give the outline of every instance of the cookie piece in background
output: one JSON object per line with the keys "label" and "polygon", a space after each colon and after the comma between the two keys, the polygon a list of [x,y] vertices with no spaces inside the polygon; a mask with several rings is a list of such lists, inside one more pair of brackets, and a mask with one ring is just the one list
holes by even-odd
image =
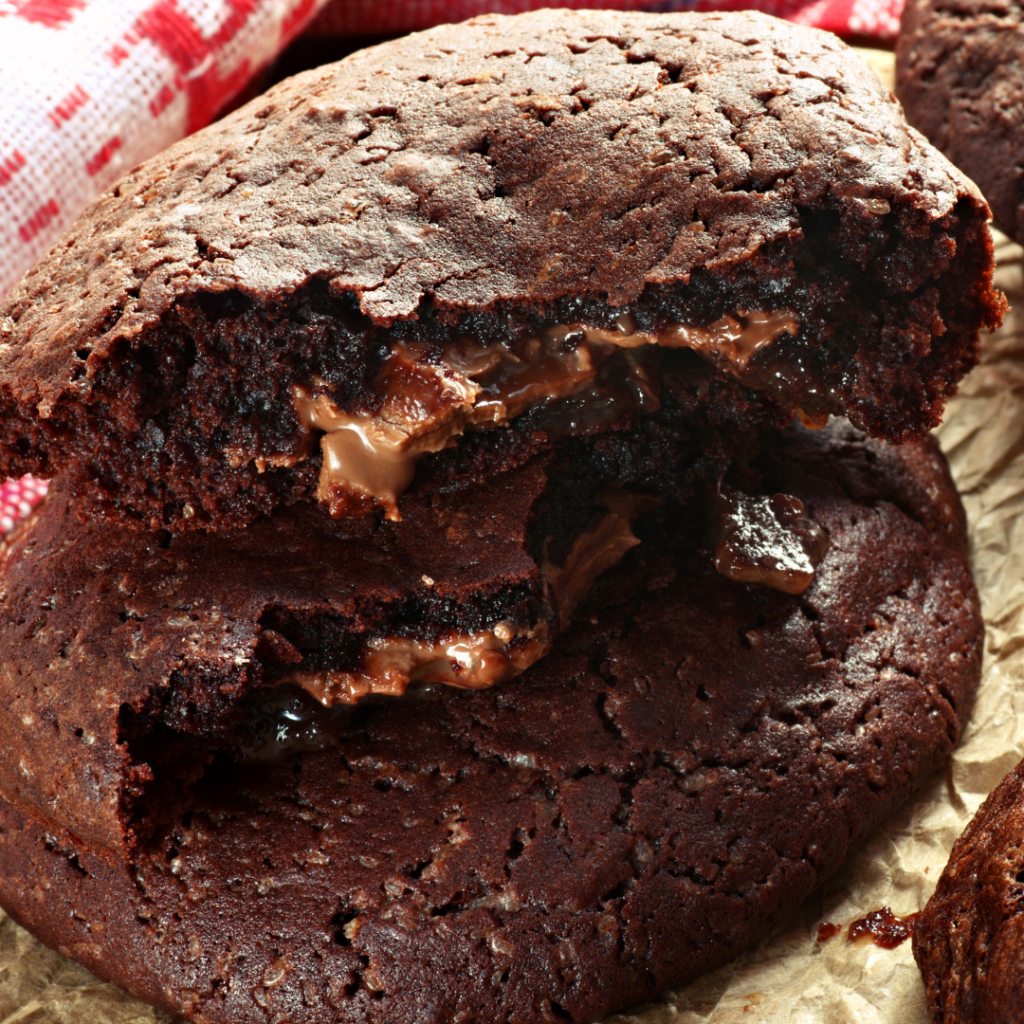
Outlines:
{"label": "cookie piece in background", "polygon": [[[899,107],[853,51],[833,37],[754,13],[688,14],[546,11],[434,28],[298,76],[145,164],[95,201],[56,247],[0,305],[0,473],[66,474],[84,513],[138,527],[236,527],[281,503],[322,500],[338,516],[381,509],[392,518],[420,460],[441,459],[429,472],[454,484],[463,477],[445,447],[471,432],[487,473],[518,464],[563,433],[588,437],[649,416],[663,348],[693,350],[722,380],[817,422],[836,412],[888,441],[910,442],[938,423],[945,399],[977,358],[978,328],[998,323],[1004,302],[992,289],[987,207],[971,184],[907,127]],[[587,408],[605,407],[597,419],[572,415],[572,401],[596,387]],[[537,415],[510,441],[504,424]],[[361,464],[369,447],[378,473]]]}
{"label": "cookie piece in background", "polygon": [[1019,71],[1024,52],[1024,16],[1017,0],[906,0],[896,50],[896,94],[905,108],[907,119],[979,186],[991,206],[996,226],[1010,236],[1024,242],[1024,82]]}
{"label": "cookie piece in background", "polygon": [[[0,778],[0,902],[44,941],[157,1006],[210,1022],[440,1021],[593,1020],[715,967],[762,938],[943,761],[958,736],[979,676],[982,625],[965,549],[963,511],[934,442],[892,449],[837,423],[822,431],[789,430],[766,437],[761,454],[731,475],[728,485],[754,508],[783,497],[828,538],[827,549],[802,595],[734,581],[715,571],[711,547],[718,513],[652,514],[634,525],[641,542],[602,578],[553,652],[517,678],[477,692],[438,688],[360,703],[331,743],[269,761],[245,758],[246,722],[230,737],[204,738],[201,759],[171,719],[144,735],[126,715],[125,750],[136,771],[120,790],[129,832],[114,842],[96,843],[55,822],[63,803],[32,808],[9,773]],[[97,692],[93,670],[74,658],[56,659],[32,685]],[[3,702],[22,715],[31,686],[9,677]],[[101,745],[78,736],[80,765],[99,764]],[[47,719],[45,736],[76,735],[73,717]],[[169,709],[187,682],[171,676],[160,697]],[[38,737],[5,731],[16,759]],[[157,651],[131,645],[128,629],[116,639],[144,662]],[[124,598],[115,589],[93,598],[120,609]],[[779,526],[753,516],[777,543]],[[106,686],[135,686],[123,672]],[[104,698],[116,718],[116,689]]]}
{"label": "cookie piece in background", "polygon": [[1024,763],[1007,775],[986,800],[953,846],[950,858],[931,899],[916,920],[913,940],[914,954],[923,977],[933,1024],[986,1024],[1024,1020],[1024,980],[1020,971],[1024,952],[1024,881]]}

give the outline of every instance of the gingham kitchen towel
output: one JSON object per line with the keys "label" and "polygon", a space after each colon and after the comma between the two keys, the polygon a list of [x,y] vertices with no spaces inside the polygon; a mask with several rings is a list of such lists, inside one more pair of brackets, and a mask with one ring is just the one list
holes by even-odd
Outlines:
{"label": "gingham kitchen towel", "polygon": [[0,0],[0,295],[9,290],[93,196],[138,163],[212,120],[219,109],[311,19],[322,0]]}

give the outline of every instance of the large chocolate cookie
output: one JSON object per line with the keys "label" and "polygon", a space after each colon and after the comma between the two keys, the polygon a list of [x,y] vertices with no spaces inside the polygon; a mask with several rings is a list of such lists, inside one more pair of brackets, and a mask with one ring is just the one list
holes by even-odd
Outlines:
{"label": "large chocolate cookie", "polygon": [[[976,358],[978,327],[999,321],[1003,300],[992,290],[988,211],[976,189],[906,125],[898,106],[854,53],[833,37],[757,14],[639,14],[561,11],[485,18],[400,39],[295,78],[140,167],[99,199],[0,306],[0,473],[67,474],[88,512],[139,526],[186,528],[238,525],[282,502],[319,499],[340,516],[381,507],[390,517],[420,458],[448,483],[466,475],[465,460],[445,445],[473,435],[472,465],[492,471],[519,463],[564,433],[588,436],[653,415],[664,348],[697,352],[746,423],[767,402],[816,420],[837,412],[888,441],[912,441],[938,422],[944,400]],[[586,394],[587,416],[572,405]]]}
{"label": "large chocolate cookie", "polygon": [[[663,509],[635,524],[642,543],[601,580],[554,651],[520,677],[479,692],[436,688],[360,704],[332,747],[288,754],[277,763],[247,759],[246,730],[206,741],[201,758],[170,719],[143,735],[131,713],[124,716],[126,762],[134,766],[119,801],[130,831],[103,846],[78,836],[58,802],[36,811],[8,772],[0,782],[8,798],[0,811],[0,902],[35,935],[154,1004],[209,1022],[476,1021],[591,1020],[710,969],[765,935],[940,763],[958,736],[978,678],[982,630],[958,499],[933,442],[892,450],[836,425],[819,433],[792,431],[768,439],[759,458],[728,481],[732,522],[716,549],[720,564],[742,562],[744,530],[772,540],[768,506],[801,511],[830,541],[809,588],[800,596],[723,577],[700,539],[713,525]],[[31,718],[32,690],[88,690],[110,707],[135,682],[112,675],[98,688],[90,665],[69,654],[30,677],[8,678],[1,705]],[[37,744],[75,737],[77,766],[97,765],[96,786],[111,784],[92,732],[57,714],[38,730],[3,735],[15,758]],[[38,598],[57,607],[76,599],[48,578]],[[771,543],[745,552],[764,569]],[[123,595],[114,590],[92,598],[124,608]],[[187,687],[172,673],[167,691]]]}
{"label": "large chocolate cookie", "polygon": [[905,108],[908,120],[980,186],[992,209],[996,225],[1010,236],[1024,242],[1024,80],[1019,72],[1024,53],[1024,13],[1018,0],[906,0],[897,47],[897,94]]}
{"label": "large chocolate cookie", "polygon": [[1024,763],[1020,764],[993,791],[953,847],[950,858],[931,899],[915,923],[913,950],[924,980],[932,1020],[937,1024],[985,1024],[1024,1021],[1024,979],[1020,970],[1024,954]]}

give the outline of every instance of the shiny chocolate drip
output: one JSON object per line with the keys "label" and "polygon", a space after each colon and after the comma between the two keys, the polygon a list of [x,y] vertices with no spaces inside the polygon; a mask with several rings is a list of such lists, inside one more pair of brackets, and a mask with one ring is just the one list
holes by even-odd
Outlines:
{"label": "shiny chocolate drip", "polygon": [[323,460],[317,499],[330,504],[332,515],[360,514],[379,504],[389,519],[400,520],[396,502],[412,480],[417,460],[424,454],[441,450],[475,418],[482,420],[494,415],[494,410],[474,408],[481,391],[467,376],[419,360],[413,351],[398,348],[387,358],[375,382],[386,400],[378,412],[347,413],[337,409],[326,395],[311,396],[310,391],[297,385],[293,387],[293,398],[300,423],[305,429],[322,431],[321,445]]}
{"label": "shiny chocolate drip", "polygon": [[645,354],[627,351],[614,353],[602,359],[595,380],[582,389],[558,401],[547,403],[531,414],[531,426],[544,432],[552,439],[568,436],[584,436],[609,429],[632,413],[655,413],[660,407],[659,385],[650,352]]}
{"label": "shiny chocolate drip", "polygon": [[385,402],[377,412],[347,413],[336,408],[326,395],[311,396],[311,389],[295,386],[294,397],[298,418],[304,429],[324,431],[321,440],[323,461],[317,497],[330,505],[332,516],[366,512],[375,505],[384,509],[387,518],[399,522],[398,498],[411,482],[418,458],[448,446],[470,426],[504,424],[533,405],[574,394],[592,382],[596,372],[589,345],[566,348],[536,337],[519,356],[503,345],[483,347],[466,342],[450,347],[441,363],[425,362],[425,346],[407,345],[391,351],[374,383]]}
{"label": "shiny chocolate drip", "polygon": [[541,567],[547,598],[557,612],[560,628],[565,628],[579,602],[584,598],[600,575],[619,562],[628,551],[639,544],[640,540],[632,533],[631,524],[642,499],[633,499],[624,492],[617,492],[613,500],[617,500],[616,510],[604,516],[594,528],[576,538],[561,566],[554,566],[545,559]]}
{"label": "shiny chocolate drip", "polygon": [[437,684],[463,689],[487,688],[522,673],[550,651],[551,622],[564,628],[579,601],[585,597],[599,575],[617,563],[639,540],[633,535],[630,524],[640,508],[653,500],[648,497],[615,490],[604,497],[609,510],[592,529],[576,537],[561,565],[555,566],[545,559],[540,569],[544,585],[546,610],[529,631],[518,630],[507,620],[473,634],[452,632],[433,640],[402,636],[378,636],[367,641],[358,665],[350,670],[293,668],[276,682],[299,688],[323,706],[351,705],[371,695],[398,696]]}
{"label": "shiny chocolate drip", "polygon": [[684,347],[724,360],[742,378],[742,372],[746,371],[753,356],[769,346],[783,333],[796,335],[800,324],[792,312],[783,310],[772,312],[739,312],[734,315],[727,315],[703,328],[680,324],[669,325],[658,334],[658,344],[671,348]]}
{"label": "shiny chocolate drip", "polygon": [[369,641],[359,666],[351,670],[292,671],[277,681],[300,687],[326,707],[355,703],[370,694],[400,696],[414,683],[441,683],[461,689],[486,688],[519,674],[546,654],[550,648],[546,626],[540,625],[530,636],[518,637],[509,624],[501,622],[491,629],[469,634],[452,633],[434,641],[398,636],[384,636]]}
{"label": "shiny chocolate drip", "polygon": [[762,584],[792,594],[802,593],[810,585],[816,568],[827,551],[830,542],[827,532],[806,515],[802,501],[790,495],[748,495],[723,486],[716,502],[717,518],[715,564],[717,571],[731,579],[742,582]]}
{"label": "shiny chocolate drip", "polygon": [[328,709],[300,689],[291,686],[255,690],[250,697],[250,705],[241,732],[232,752],[238,761],[275,763],[301,752],[318,750],[338,744],[340,732],[349,724],[354,709],[348,704]]}

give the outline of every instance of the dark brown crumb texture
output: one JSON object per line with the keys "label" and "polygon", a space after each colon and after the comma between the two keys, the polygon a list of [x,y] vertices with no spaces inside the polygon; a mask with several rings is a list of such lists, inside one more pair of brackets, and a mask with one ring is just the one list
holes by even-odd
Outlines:
{"label": "dark brown crumb texture", "polygon": [[373,409],[381,400],[371,384],[387,346],[412,338],[444,344],[459,336],[514,346],[554,323],[610,327],[623,312],[647,332],[674,321],[703,327],[738,311],[792,311],[800,325],[753,358],[748,383],[781,404],[849,414],[857,425],[891,441],[912,441],[938,422],[945,399],[976,359],[978,327],[997,323],[1004,304],[992,289],[987,209],[976,189],[904,123],[899,107],[849,48],[831,36],[755,14],[638,14],[562,11],[480,19],[407,37],[297,77],[142,166],[101,197],[0,306],[0,473],[67,474],[86,511],[137,526],[234,527],[282,502],[309,500],[316,486],[319,453],[292,469],[230,464],[228,449],[256,458],[295,455],[301,446],[290,387],[317,379],[342,409]]}
{"label": "dark brown crumb texture", "polygon": [[[336,747],[298,755],[276,765],[239,764],[215,741],[199,766],[154,762],[134,794],[135,845],[96,846],[55,822],[60,802],[40,812],[5,800],[0,816],[0,901],[41,939],[155,1005],[209,1022],[403,1022],[593,1020],[715,967],[762,937],[939,764],[958,736],[979,676],[982,625],[966,555],[963,513],[934,443],[889,450],[839,423],[823,432],[788,431],[767,439],[758,458],[732,475],[733,485],[797,495],[832,542],[810,588],[801,597],[730,581],[714,572],[699,518],[675,513],[643,521],[641,545],[603,579],[556,650],[521,677],[487,691],[443,693],[361,706]],[[19,720],[54,705],[45,688],[102,694],[112,723],[118,698],[137,686],[129,673],[110,673],[104,686],[71,654],[33,681],[8,673],[0,706]],[[15,756],[74,735],[87,701],[33,729],[3,733]],[[110,771],[83,733],[71,764]],[[111,641],[131,649],[136,622]],[[77,598],[58,589],[52,599],[59,610]],[[126,740],[136,755],[147,749],[144,736]],[[111,591],[108,606],[122,609],[124,595]],[[0,779],[6,797],[15,796],[8,773]]]}
{"label": "dark brown crumb texture", "polygon": [[900,36],[897,46],[897,95],[906,109],[908,120],[978,184],[991,206],[997,227],[1019,241],[1024,240],[1024,82],[1018,70],[1024,53],[1024,11],[1016,0],[908,0],[902,15]]}
{"label": "dark brown crumb texture", "polygon": [[[538,565],[549,553],[554,560],[606,510],[595,504],[594,480],[579,472],[555,487],[547,478],[548,457],[542,456],[526,466],[450,496],[409,500],[401,525],[372,519],[334,521],[320,509],[307,505],[252,524],[244,530],[205,534],[136,533],[81,523],[59,483],[36,513],[0,544],[0,690],[10,701],[0,715],[0,787],[91,842],[115,847],[125,843],[126,800],[152,771],[134,762],[126,743],[159,727],[194,736],[217,737],[238,726],[239,704],[253,688],[270,684],[290,669],[356,668],[367,641],[396,636],[430,641],[452,630],[465,635],[507,621],[513,628],[557,627],[547,603]],[[163,735],[152,753],[172,757],[175,744]]]}
{"label": "dark brown crumb texture", "polygon": [[984,1024],[1024,1020],[1024,980],[1020,974],[1024,950],[1024,916],[1021,912],[1024,893],[1024,765],[1019,765],[995,788],[957,841],[932,898],[915,923],[914,954],[923,977],[932,1021],[936,1024]]}

